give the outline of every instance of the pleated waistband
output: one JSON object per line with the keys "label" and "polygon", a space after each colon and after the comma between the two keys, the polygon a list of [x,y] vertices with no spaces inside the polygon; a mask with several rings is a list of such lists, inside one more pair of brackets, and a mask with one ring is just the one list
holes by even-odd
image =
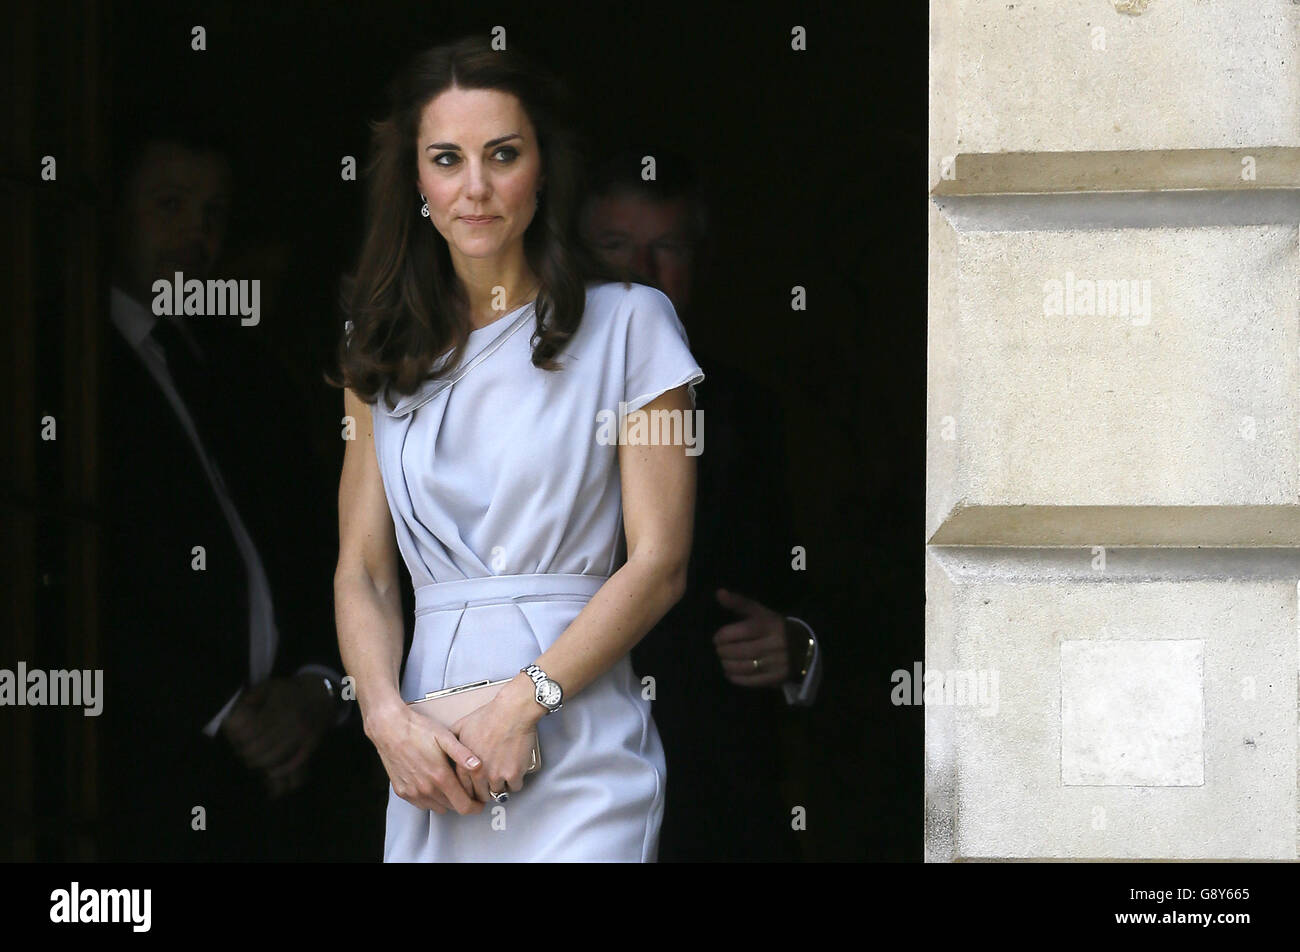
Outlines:
{"label": "pleated waistband", "polygon": [[527,599],[554,597],[575,597],[590,599],[609,578],[602,576],[577,574],[538,573],[481,577],[426,584],[415,589],[415,614],[507,603]]}

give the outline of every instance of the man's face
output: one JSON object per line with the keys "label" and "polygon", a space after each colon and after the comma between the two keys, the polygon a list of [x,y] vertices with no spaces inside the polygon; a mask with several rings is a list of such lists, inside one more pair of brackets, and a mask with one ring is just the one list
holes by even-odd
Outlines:
{"label": "man's face", "polygon": [[118,221],[118,279],[129,290],[146,301],[153,296],[152,283],[159,278],[173,279],[175,271],[204,281],[210,274],[224,242],[231,198],[231,174],[227,162],[218,155],[197,153],[177,144],[153,143],[147,149],[125,197]]}
{"label": "man's face", "polygon": [[661,290],[672,302],[679,315],[685,314],[689,306],[693,271],[693,261],[690,233],[690,208],[685,199],[678,199],[667,202],[654,202],[636,196],[618,194],[592,201],[586,212],[585,225],[587,236],[595,251],[611,264],[628,267],[646,283]]}

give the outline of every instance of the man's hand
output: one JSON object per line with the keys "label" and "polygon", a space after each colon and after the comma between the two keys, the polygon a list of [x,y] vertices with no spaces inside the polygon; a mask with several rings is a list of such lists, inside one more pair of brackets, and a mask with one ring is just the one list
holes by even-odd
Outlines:
{"label": "man's hand", "polygon": [[721,627],[712,637],[727,680],[744,687],[763,687],[780,685],[789,675],[788,632],[785,618],[756,601],[721,588],[716,591],[716,598],[722,606],[743,616],[740,620]]}
{"label": "man's hand", "polygon": [[270,678],[243,694],[222,724],[222,731],[247,767],[264,772],[273,798],[296,789],[305,781],[307,762],[336,716],[335,704],[319,675],[306,673],[290,678]]}

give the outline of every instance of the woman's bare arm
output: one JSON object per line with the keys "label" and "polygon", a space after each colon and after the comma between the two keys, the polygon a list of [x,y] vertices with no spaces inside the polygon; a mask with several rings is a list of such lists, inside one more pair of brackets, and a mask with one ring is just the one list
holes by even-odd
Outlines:
{"label": "woman's bare arm", "polygon": [[[691,546],[696,485],[696,462],[681,445],[631,445],[621,442],[618,448],[628,558],[592,598],[565,631],[535,663],[563,688],[566,699],[577,695],[630,651],[684,594]],[[501,691],[515,698],[515,709],[536,723],[546,712],[534,699],[535,687],[522,673]],[[686,385],[667,392],[641,409],[647,413],[659,410],[693,413]]]}
{"label": "woman's bare arm", "polygon": [[372,713],[402,703],[399,685],[403,631],[394,527],[374,454],[371,409],[350,390],[345,390],[345,414],[355,420],[356,438],[346,442],[339,492],[339,557],[334,578],[336,621],[344,666],[354,679],[357,698],[364,721],[369,722]]}
{"label": "woman's bare arm", "polygon": [[374,450],[371,409],[350,390],[345,390],[344,413],[355,420],[355,439],[347,441],[339,491],[339,556],[334,578],[335,615],[342,661],[354,684],[366,734],[376,745],[398,795],[422,807],[444,813],[448,807],[461,813],[478,812],[483,807],[471,800],[448,757],[473,771],[479,765],[476,757],[447,730],[408,710],[401,696],[399,680],[404,633],[394,528]]}

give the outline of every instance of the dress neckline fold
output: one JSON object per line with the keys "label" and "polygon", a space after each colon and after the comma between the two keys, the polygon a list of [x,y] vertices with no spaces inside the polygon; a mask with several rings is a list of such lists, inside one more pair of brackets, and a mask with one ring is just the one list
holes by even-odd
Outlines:
{"label": "dress neckline fold", "polygon": [[[401,397],[390,411],[381,397],[377,404],[381,410],[390,417],[400,417],[409,414],[448,388],[485,359],[515,333],[524,326],[532,311],[535,300],[526,303],[489,324],[470,332],[469,337],[471,347],[467,348],[460,367],[449,376],[425,380],[413,393]],[[499,331],[495,337],[480,332],[495,330]],[[512,323],[506,324],[508,317],[518,314]]]}

